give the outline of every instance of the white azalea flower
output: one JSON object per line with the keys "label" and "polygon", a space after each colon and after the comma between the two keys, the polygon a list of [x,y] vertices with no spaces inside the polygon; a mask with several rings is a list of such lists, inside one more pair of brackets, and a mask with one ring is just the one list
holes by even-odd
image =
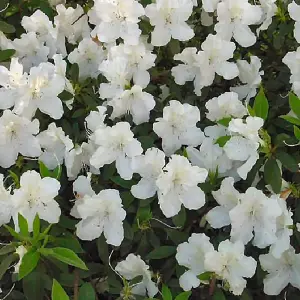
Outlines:
{"label": "white azalea flower", "polygon": [[38,66],[40,63],[48,61],[48,56],[50,53],[50,49],[45,44],[42,40],[40,40],[35,32],[29,32],[25,34],[22,34],[19,39],[14,39],[12,42],[13,47],[16,51],[15,56],[19,58],[19,61],[23,66],[25,72],[29,72],[30,69],[35,66]]}
{"label": "white azalea flower", "polygon": [[144,15],[144,8],[138,1],[132,0],[115,0],[113,1],[97,0],[94,2],[94,6],[88,13],[90,23],[96,25],[95,29],[92,32],[92,36],[97,36],[101,42],[110,43],[115,42],[118,38],[122,38],[126,44],[137,45],[141,31],[138,25],[140,17]]}
{"label": "white azalea flower", "polygon": [[123,220],[126,218],[126,212],[123,208],[121,199],[118,191],[113,189],[100,190],[100,193],[92,196],[86,195],[81,199],[77,206],[77,210],[78,216],[82,219],[76,226],[76,233],[79,238],[83,240],[93,240],[100,237],[103,232],[107,242],[107,243],[116,246],[120,245],[124,238]]}
{"label": "white azalea flower", "polygon": [[13,191],[12,200],[15,208],[13,216],[14,223],[17,231],[19,230],[18,219],[19,212],[23,217],[27,219],[29,230],[32,231],[34,218],[38,213],[39,218],[53,224],[54,223],[58,223],[61,212],[59,205],[54,199],[58,194],[60,187],[59,181],[53,178],[47,177],[43,178],[35,171],[28,171],[23,173],[20,179],[20,188]]}
{"label": "white azalea flower", "polygon": [[274,244],[272,244],[270,248],[270,254],[279,259],[283,252],[284,252],[289,249],[290,245],[290,237],[293,233],[293,230],[289,227],[293,226],[293,218],[292,220],[293,213],[287,207],[286,200],[279,197],[279,196],[275,195],[271,197],[275,199],[276,199],[282,211],[281,215],[277,217],[277,229],[276,233],[277,239]]}
{"label": "white azalea flower", "polygon": [[212,121],[217,121],[226,118],[234,117],[237,118],[242,118],[247,112],[246,108],[238,98],[238,94],[237,94],[233,92],[227,92],[217,97],[213,98],[210,100],[206,102],[205,106],[209,112],[205,114],[207,118]]}
{"label": "white azalea flower", "polygon": [[73,64],[77,63],[79,67],[79,78],[84,79],[88,77],[95,78],[100,74],[99,67],[102,61],[106,58],[106,54],[102,46],[98,45],[93,39],[89,38],[85,38],[79,43],[78,47],[73,50],[68,56],[69,62]]}
{"label": "white azalea flower", "polygon": [[217,4],[221,1],[219,0],[202,0],[202,4],[203,10],[207,12],[212,13],[217,9]]}
{"label": "white azalea flower", "polygon": [[39,141],[40,145],[43,150],[42,154],[39,158],[46,166],[48,169],[52,170],[63,163],[66,152],[70,151],[73,147],[73,143],[69,136],[66,136],[64,132],[61,127],[56,127],[56,123],[51,123],[48,127],[48,129],[40,133],[37,137]]}
{"label": "white azalea flower", "polygon": [[65,46],[65,38],[67,38],[68,42],[72,44],[75,44],[84,38],[90,36],[90,28],[88,24],[88,16],[84,12],[83,8],[77,4],[76,8],[70,7],[66,8],[64,4],[60,4],[56,6],[57,15],[54,18],[54,23],[58,31],[58,37]]}
{"label": "white azalea flower", "polygon": [[13,165],[16,161],[19,153],[24,156],[33,157],[37,157],[41,155],[41,150],[38,139],[35,135],[39,133],[39,122],[36,118],[32,121],[22,117],[14,114],[9,110],[5,110],[0,118],[0,166],[4,168],[8,168]]}
{"label": "white azalea flower", "polygon": [[186,267],[188,270],[184,274],[180,276],[179,281],[180,286],[182,287],[184,291],[188,291],[193,288],[197,288],[200,284],[200,280],[196,277],[206,271],[204,264],[205,255],[210,252],[214,251],[213,245],[210,243],[209,239],[205,234],[201,233],[194,233],[189,237],[188,241],[178,245],[177,250],[176,259],[179,265]]}
{"label": "white azalea flower", "polygon": [[163,170],[164,172],[157,178],[156,184],[158,188],[158,201],[163,214],[168,218],[176,215],[179,213],[182,203],[187,209],[194,210],[201,208],[205,203],[205,194],[197,185],[204,182],[208,175],[207,170],[190,164],[187,158],[179,155],[172,155],[169,162]]}
{"label": "white azalea flower", "polygon": [[58,96],[64,89],[65,85],[65,78],[55,73],[55,67],[50,63],[42,63],[37,67],[31,68],[29,77],[28,78],[28,83],[20,88],[19,93],[19,99],[17,99],[15,104],[14,111],[18,114],[25,116],[30,119],[33,117],[37,109],[55,119],[60,119],[63,114],[63,108],[62,103]]}
{"label": "white azalea flower", "polygon": [[289,283],[296,288],[300,289],[300,254],[295,254],[295,249],[291,247],[282,254],[280,258],[275,258],[271,253],[259,256],[259,259],[262,269],[268,272],[267,276],[264,279],[264,293],[268,295],[278,295]]}
{"label": "white azalea flower", "polygon": [[97,150],[92,156],[90,160],[90,164],[96,168],[100,168],[107,164],[112,164],[115,160],[117,170],[120,175],[123,179],[128,180],[132,178],[133,171],[132,169],[131,162],[133,157],[138,156],[142,154],[143,150],[139,141],[133,137],[135,136],[130,129],[130,124],[126,122],[119,122],[112,127],[108,127],[97,129],[95,133],[95,142],[97,146]]}
{"label": "white azalea flower", "polygon": [[243,85],[238,86],[234,87],[231,88],[231,91],[236,92],[239,96],[240,99],[245,99],[248,103],[250,99],[256,95],[257,89],[259,86],[261,82],[261,76],[264,75],[264,71],[260,71],[261,66],[261,62],[259,58],[256,56],[251,56],[250,59],[250,63],[249,63],[245,60],[237,60],[237,64],[239,71],[239,78],[243,84]]}
{"label": "white azalea flower", "polygon": [[19,97],[18,92],[18,88],[26,84],[27,80],[27,73],[23,74],[23,65],[19,62],[18,58],[11,57],[10,70],[3,66],[0,66],[0,85],[2,86],[0,89],[0,94],[1,98],[0,103],[0,109],[7,109],[11,107],[15,104],[17,98]]}
{"label": "white azalea flower", "polygon": [[288,5],[288,11],[290,15],[290,16],[295,22],[294,32],[294,36],[298,43],[300,42],[300,5],[298,5],[295,1],[291,1],[293,2]]}
{"label": "white azalea flower", "polygon": [[256,5],[252,5],[246,0],[223,0],[217,4],[217,8],[218,22],[215,27],[216,32],[224,38],[229,40],[233,37],[242,47],[248,47],[253,45],[256,41],[256,37],[249,27],[249,26],[257,23],[261,20],[262,16],[262,10],[260,6]]}
{"label": "white azalea flower", "polygon": [[164,107],[163,112],[163,118],[158,118],[156,123],[153,124],[153,130],[158,136],[162,138],[162,147],[165,153],[169,156],[179,149],[182,145],[197,146],[203,141],[204,135],[200,129],[196,127],[197,122],[200,121],[200,112],[198,107],[187,104],[182,104],[176,100],[172,100],[169,102],[169,106]]}
{"label": "white azalea flower", "polygon": [[104,122],[107,115],[106,113],[107,109],[106,107],[102,106],[97,106],[97,111],[91,111],[85,120],[87,128],[92,133],[93,133],[98,129],[106,127],[106,125]]}
{"label": "white azalea flower", "polygon": [[157,46],[163,46],[167,44],[172,38],[182,41],[186,41],[191,39],[194,35],[194,31],[189,26],[186,22],[191,15],[193,11],[193,2],[190,0],[175,0],[171,1],[167,0],[157,0],[156,3],[152,3],[146,6],[145,13],[154,29],[151,34],[151,41],[152,45]]}
{"label": "white azalea flower", "polygon": [[0,174],[0,220],[0,227],[1,225],[9,223],[12,216],[13,210],[14,209],[13,204],[11,200],[11,196],[10,189],[6,189],[4,186],[4,178],[3,174]]}
{"label": "white azalea flower", "polygon": [[249,187],[246,193],[241,195],[240,201],[229,213],[232,228],[231,229],[231,239],[234,241],[242,241],[245,245],[252,239],[254,230],[254,236],[253,245],[254,245],[260,248],[264,248],[276,242],[277,238],[276,234],[277,228],[277,218],[282,214],[282,210],[278,203],[277,199],[267,197],[259,190],[253,187]]}
{"label": "white azalea flower", "polygon": [[138,184],[131,187],[131,192],[134,197],[140,199],[146,199],[154,196],[157,191],[156,181],[159,176],[162,172],[162,170],[165,165],[165,156],[164,152],[156,148],[151,148],[146,151],[146,154],[133,158],[132,165],[133,171],[141,175],[141,179]]}
{"label": "white azalea flower", "polygon": [[251,257],[245,256],[244,253],[245,247],[241,241],[233,242],[227,240],[220,243],[218,247],[218,251],[211,251],[206,254],[204,266],[209,271],[215,272],[217,276],[220,276],[222,280],[226,281],[230,287],[230,291],[235,295],[241,295],[243,291],[246,286],[247,282],[244,278],[250,278],[254,276],[257,264],[257,262]]}
{"label": "white azalea flower", "polygon": [[206,219],[210,225],[214,228],[221,228],[227,226],[231,224],[231,222],[229,214],[230,210],[234,208],[239,202],[241,195],[234,187],[234,179],[231,177],[226,177],[222,182],[220,189],[217,191],[212,191],[212,195],[219,205],[208,212],[206,216]]}
{"label": "white azalea flower", "polygon": [[267,30],[270,25],[271,25],[273,16],[275,16],[277,12],[278,8],[276,4],[276,0],[259,0],[263,13],[261,21],[262,23],[258,29],[257,30],[256,32],[258,36],[261,30]]}
{"label": "white azalea flower", "polygon": [[152,298],[158,293],[158,289],[155,283],[151,279],[151,273],[148,265],[146,265],[139,255],[135,255],[131,253],[126,257],[126,259],[122,261],[117,264],[115,270],[122,276],[127,280],[131,280],[139,276],[143,276],[142,282],[136,284],[132,289],[132,294],[137,295],[145,296],[147,295]]}
{"label": "white azalea flower", "polygon": [[155,101],[153,96],[147,92],[143,92],[142,87],[138,86],[139,85],[134,85],[131,89],[127,89],[116,95],[115,97],[108,101],[107,105],[114,107],[111,116],[112,119],[123,116],[128,113],[132,115],[134,123],[138,125],[145,122],[149,122],[150,112],[155,106]]}
{"label": "white azalea flower", "polygon": [[50,5],[53,7],[57,6],[59,4],[65,4],[66,2],[66,0],[48,0]]}

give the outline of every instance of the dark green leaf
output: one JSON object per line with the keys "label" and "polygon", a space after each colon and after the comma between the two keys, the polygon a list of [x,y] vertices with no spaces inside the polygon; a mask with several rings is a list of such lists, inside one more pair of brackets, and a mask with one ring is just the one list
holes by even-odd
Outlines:
{"label": "dark green leaf", "polygon": [[4,50],[0,51],[0,62],[8,61],[15,53],[16,51],[13,49],[6,49],[8,50]]}
{"label": "dark green leaf", "polygon": [[14,245],[10,244],[6,245],[1,248],[0,249],[0,256],[13,252],[15,252],[16,247]]}
{"label": "dark green leaf", "polygon": [[77,83],[79,78],[79,67],[77,63],[73,63],[75,64],[72,64],[70,71],[70,76],[71,80],[73,83]]}
{"label": "dark green leaf", "polygon": [[271,185],[272,189],[276,194],[280,193],[282,184],[282,181],[280,169],[275,158],[271,158],[269,159],[268,159],[264,167],[264,178],[266,183],[270,185]]}
{"label": "dark green leaf", "polygon": [[[39,300],[44,299],[45,281],[44,283],[45,275],[46,274],[35,271],[31,273],[22,280],[23,286],[23,290],[27,300]],[[22,300],[24,299],[23,297]]]}
{"label": "dark green leaf", "polygon": [[14,26],[3,21],[0,21],[0,31],[2,31],[4,33],[10,34],[15,32],[16,30]]}
{"label": "dark green leaf", "polygon": [[36,267],[40,258],[40,253],[35,251],[28,251],[23,257],[21,263],[19,271],[18,278],[20,280],[32,272]]}
{"label": "dark green leaf", "polygon": [[1,280],[3,276],[10,267],[13,262],[18,259],[19,256],[16,254],[11,254],[6,257],[2,261],[0,265],[0,280]]}
{"label": "dark green leaf", "polygon": [[53,282],[52,291],[52,300],[68,300],[70,299],[60,284],[54,278]]}
{"label": "dark green leaf", "polygon": [[280,161],[285,168],[293,172],[297,172],[298,170],[298,166],[297,162],[294,157],[289,154],[286,152],[277,152],[276,154],[276,158]]}
{"label": "dark green leaf", "polygon": [[80,287],[79,294],[79,300],[95,300],[96,298],[95,290],[94,290],[93,286],[89,283],[85,283]]}
{"label": "dark green leaf", "polygon": [[267,99],[265,95],[262,87],[261,87],[259,92],[255,98],[253,109],[254,109],[255,113],[256,116],[261,118],[265,120],[267,119],[269,108],[269,104]]}
{"label": "dark green leaf", "polygon": [[131,287],[133,285],[135,285],[142,282],[143,278],[143,275],[140,275],[136,277],[131,280],[130,279],[130,283]]}
{"label": "dark green leaf", "polygon": [[120,186],[126,189],[130,189],[131,187],[134,183],[132,180],[125,180],[123,179],[119,176],[115,176],[111,177],[111,180],[116,184],[119,186]]}
{"label": "dark green leaf", "polygon": [[296,114],[299,119],[300,117],[300,100],[294,93],[290,92],[289,97],[289,102],[291,110]]}
{"label": "dark green leaf", "polygon": [[287,115],[284,115],[279,117],[287,121],[292,124],[300,126],[300,119]]}
{"label": "dark green leaf", "polygon": [[49,252],[49,255],[67,264],[84,270],[88,270],[88,269],[84,262],[71,250],[66,248],[57,247],[55,248],[51,248],[51,252]]}
{"label": "dark green leaf", "polygon": [[74,95],[71,93],[65,90],[58,95],[58,96],[62,101],[66,101],[70,100],[74,98]]}
{"label": "dark green leaf", "polygon": [[33,237],[36,238],[39,236],[40,230],[40,220],[38,214],[36,214],[36,215],[33,222]]}
{"label": "dark green leaf", "polygon": [[205,272],[203,273],[198,276],[197,277],[202,281],[207,281],[211,279],[211,278],[214,273],[212,272]]}
{"label": "dark green leaf", "polygon": [[174,246],[162,246],[156,249],[155,249],[148,254],[147,259],[160,259],[164,258],[169,257],[176,253],[176,247]]}
{"label": "dark green leaf", "polygon": [[186,221],[186,211],[184,207],[182,206],[180,211],[177,215],[172,218],[173,223],[178,227],[183,227]]}
{"label": "dark green leaf", "polygon": [[188,292],[183,292],[176,296],[175,300],[188,300],[192,293],[191,291],[186,291]]}
{"label": "dark green leaf", "polygon": [[3,225],[10,234],[14,237],[20,241],[24,240],[24,238],[21,234],[17,233],[14,229],[9,226],[5,224]]}
{"label": "dark green leaf", "polygon": [[222,290],[221,289],[216,287],[213,295],[213,300],[226,300],[226,298]]}
{"label": "dark green leaf", "polygon": [[108,264],[109,257],[109,253],[108,248],[104,235],[102,234],[97,240],[97,248],[99,256],[103,263],[104,264]]}

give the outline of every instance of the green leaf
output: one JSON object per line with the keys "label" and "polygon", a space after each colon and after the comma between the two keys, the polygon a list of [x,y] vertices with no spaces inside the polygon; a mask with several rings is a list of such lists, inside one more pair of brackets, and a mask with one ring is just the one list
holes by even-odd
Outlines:
{"label": "green leaf", "polygon": [[38,214],[36,214],[36,215],[33,222],[33,235],[34,239],[37,239],[40,233],[40,220]]}
{"label": "green leaf", "polygon": [[[34,271],[31,273],[22,280],[23,286],[23,291],[26,297],[26,299],[31,300],[39,300],[44,299],[45,287],[45,281],[44,281],[47,276],[46,274],[41,272]],[[50,289],[51,287],[51,280],[50,282]],[[20,298],[23,299],[25,298]]]}
{"label": "green leaf", "polygon": [[230,140],[231,136],[223,136],[219,137],[216,141],[215,144],[217,144],[221,147],[224,147],[226,143]]}
{"label": "green leaf", "polygon": [[284,115],[279,117],[281,118],[292,124],[300,126],[300,119],[287,115]]}
{"label": "green leaf", "polygon": [[8,171],[9,173],[9,175],[13,180],[16,188],[19,188],[20,186],[20,182],[19,178],[17,174],[10,170]]}
{"label": "green leaf", "polygon": [[66,248],[70,249],[76,253],[84,253],[84,251],[81,246],[80,242],[72,235],[61,238],[55,238],[55,246]]}
{"label": "green leaf", "polygon": [[32,272],[36,267],[40,258],[40,253],[36,251],[28,251],[23,257],[21,263],[19,271],[18,278],[20,280]]}
{"label": "green leaf", "polygon": [[188,300],[192,293],[191,291],[186,291],[188,292],[183,292],[176,296],[175,300]]}
{"label": "green leaf", "polygon": [[296,126],[292,127],[294,128],[294,134],[297,139],[300,140],[300,129]]}
{"label": "green leaf", "polygon": [[300,117],[300,100],[294,93],[290,92],[289,97],[289,102],[291,110],[296,114],[299,119]]}
{"label": "green leaf", "polygon": [[226,298],[222,290],[221,289],[216,287],[213,295],[213,300],[226,300]]}
{"label": "green leaf", "polygon": [[93,286],[89,283],[85,283],[80,287],[79,294],[79,300],[95,300],[96,298],[95,290],[94,290]]}
{"label": "green leaf", "polygon": [[173,299],[172,294],[169,288],[164,284],[162,286],[162,296],[163,300],[171,300]]}
{"label": "green leaf", "polygon": [[271,186],[274,193],[279,194],[281,190],[282,182],[281,174],[280,169],[275,158],[269,158],[265,164],[264,169],[264,176],[265,182]]}
{"label": "green leaf", "polygon": [[103,234],[97,239],[96,245],[97,245],[98,254],[103,263],[103,264],[107,265],[108,263],[109,257],[109,253],[108,246],[106,242],[106,240]]}
{"label": "green leaf", "polygon": [[180,211],[177,215],[172,218],[173,223],[178,227],[183,227],[186,221],[186,211],[184,207],[185,206],[182,206]]}
{"label": "green leaf", "polygon": [[50,177],[50,171],[42,161],[37,162],[39,163],[39,168],[40,174],[42,178],[46,177]]}
{"label": "green leaf", "polygon": [[15,254],[11,254],[6,257],[2,261],[0,265],[0,280],[1,280],[3,276],[10,267],[13,262],[18,259],[18,255],[14,253]]}
{"label": "green leaf", "polygon": [[74,83],[78,82],[79,76],[79,67],[77,63],[73,63],[75,64],[72,64],[70,71],[70,77],[72,82]]}
{"label": "green leaf", "polygon": [[3,21],[0,21],[0,31],[4,32],[2,33],[10,34],[15,32],[16,30],[14,26]]}
{"label": "green leaf", "polygon": [[116,184],[119,186],[120,186],[126,189],[131,189],[131,186],[135,183],[131,180],[125,180],[123,179],[119,176],[115,176],[111,177],[111,180]]}
{"label": "green leaf", "polygon": [[200,279],[202,281],[206,281],[210,280],[212,276],[214,273],[212,272],[205,272],[197,276],[199,280]]}
{"label": "green leaf", "polygon": [[66,101],[70,100],[74,98],[74,95],[71,93],[65,90],[59,94],[58,97],[61,99],[59,100]]}
{"label": "green leaf", "polygon": [[297,172],[298,170],[298,166],[297,162],[294,157],[289,154],[286,152],[277,152],[276,154],[276,158],[280,161],[285,168],[293,172]]}
{"label": "green leaf", "polygon": [[14,245],[10,244],[9,244],[7,245],[6,245],[1,248],[0,249],[0,256],[5,255],[12,252],[15,252],[16,248]]}
{"label": "green leaf", "polygon": [[136,277],[131,280],[130,281],[130,285],[132,286],[142,282],[143,278],[143,275],[140,275]]}
{"label": "green leaf", "polygon": [[9,49],[5,50],[1,50],[0,53],[0,62],[8,61],[15,53],[16,51],[13,49]]}
{"label": "green leaf", "polygon": [[24,238],[21,234],[17,233],[14,229],[9,226],[5,224],[3,225],[8,232],[14,237],[19,240],[22,241],[24,240]]}
{"label": "green leaf", "polygon": [[226,127],[228,127],[231,120],[232,120],[231,116],[230,118],[224,118],[218,121],[217,122],[217,123]]}
{"label": "green leaf", "polygon": [[21,235],[25,236],[26,237],[30,236],[29,235],[29,232],[27,220],[19,213],[18,216],[18,223]]}
{"label": "green leaf", "polygon": [[147,259],[160,259],[164,258],[169,257],[176,253],[176,247],[174,246],[162,246],[160,247],[155,249],[148,254]]}
{"label": "green leaf", "polygon": [[49,253],[49,255],[67,264],[84,270],[88,270],[87,266],[85,264],[72,250],[65,248],[59,247],[55,247],[57,248],[51,248],[51,250]]}
{"label": "green leaf", "polygon": [[261,87],[259,92],[255,98],[254,104],[253,107],[256,116],[261,118],[265,120],[267,119],[269,108],[269,104],[267,99],[265,95],[262,87]]}
{"label": "green leaf", "polygon": [[59,282],[54,279],[53,281],[52,292],[52,300],[70,300],[70,299],[62,287],[59,283]]}
{"label": "green leaf", "polygon": [[254,117],[256,114],[253,108],[249,105],[247,105],[247,109],[249,113],[250,116]]}

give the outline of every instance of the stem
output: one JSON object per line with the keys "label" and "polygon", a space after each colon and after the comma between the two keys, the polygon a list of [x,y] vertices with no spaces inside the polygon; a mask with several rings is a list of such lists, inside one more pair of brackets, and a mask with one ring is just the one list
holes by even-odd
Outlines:
{"label": "stem", "polygon": [[74,300],[78,300],[79,296],[79,274],[78,269],[75,269],[74,272],[75,277],[74,280]]}

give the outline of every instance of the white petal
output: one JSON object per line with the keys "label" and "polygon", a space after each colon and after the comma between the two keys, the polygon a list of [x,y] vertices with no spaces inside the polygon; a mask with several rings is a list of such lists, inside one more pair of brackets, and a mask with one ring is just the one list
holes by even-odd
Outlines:
{"label": "white petal", "polygon": [[181,288],[185,291],[189,291],[193,288],[197,288],[200,284],[200,280],[196,276],[200,274],[195,275],[192,271],[188,270],[190,271],[186,271],[183,275],[180,276],[179,280],[179,284]]}
{"label": "white petal", "polygon": [[222,228],[222,227],[230,225],[231,223],[229,216],[229,212],[226,208],[221,206],[217,206],[209,211],[206,216],[206,219],[211,226],[211,227],[216,228]]}
{"label": "white petal", "polygon": [[148,179],[146,178],[142,178],[137,185],[133,185],[131,188],[131,192],[134,197],[140,199],[146,199],[150,198],[154,196],[157,190],[155,180]]}
{"label": "white petal", "polygon": [[180,194],[180,198],[184,206],[189,209],[194,210],[201,208],[205,203],[205,195],[204,193],[199,187],[195,186],[196,187],[192,187]]}

